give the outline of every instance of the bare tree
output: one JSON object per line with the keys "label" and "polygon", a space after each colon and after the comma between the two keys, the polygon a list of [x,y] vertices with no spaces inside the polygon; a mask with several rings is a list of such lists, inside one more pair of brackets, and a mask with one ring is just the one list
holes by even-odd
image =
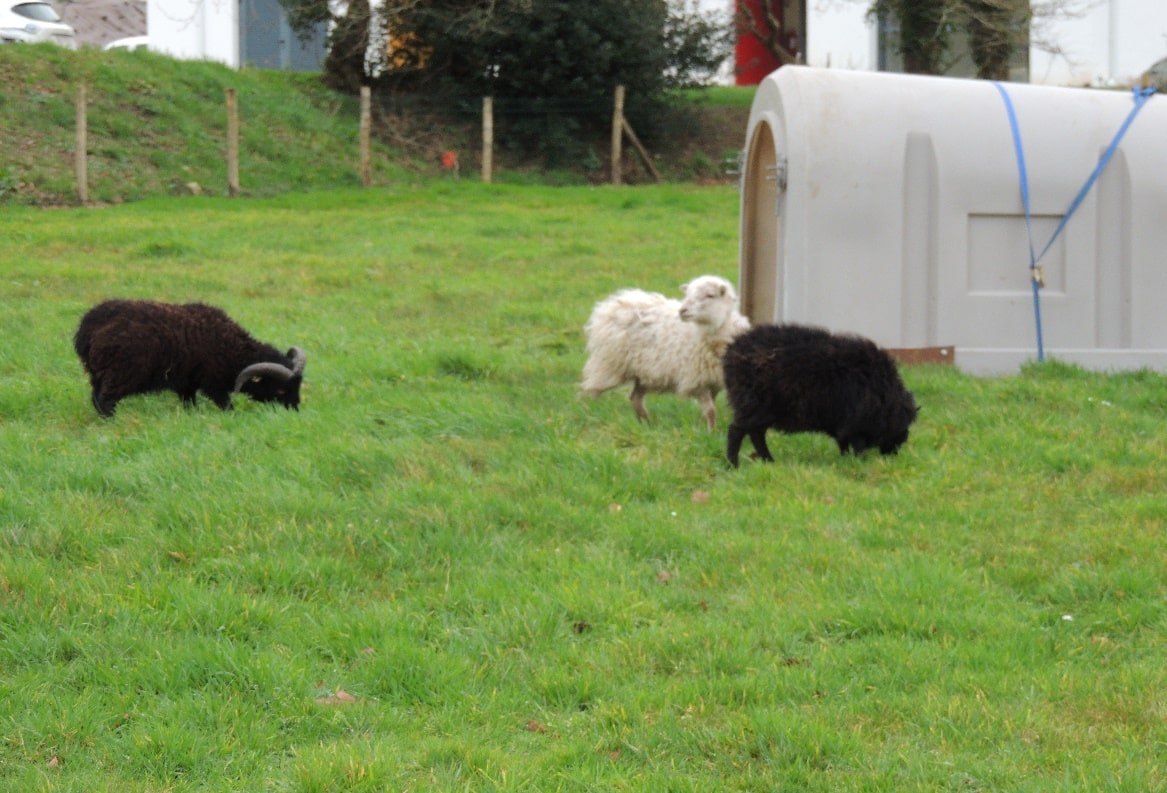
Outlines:
{"label": "bare tree", "polygon": [[785,26],[782,17],[783,0],[759,0],[755,3],[748,0],[738,0],[735,18],[739,34],[752,36],[759,40],[780,66],[799,62],[802,54],[788,47],[783,35]]}
{"label": "bare tree", "polygon": [[971,56],[976,67],[978,79],[1007,80],[1009,75],[1009,62],[1012,54],[1019,44],[1028,42],[1028,20],[1030,11],[1028,2],[1019,3],[1014,0],[964,0],[964,10],[967,16],[967,29]]}
{"label": "bare tree", "polygon": [[900,29],[899,50],[903,57],[905,71],[934,74],[943,73],[954,59],[950,51],[955,35],[964,34],[977,75],[981,79],[1008,79],[1010,56],[1019,49],[1034,48],[1064,56],[1064,51],[1050,32],[1053,23],[1083,16],[1101,0],[966,0],[875,0],[868,11],[873,16],[887,15],[899,21]]}
{"label": "bare tree", "polygon": [[[939,74],[945,72],[945,59],[949,52],[953,36],[958,29],[963,0],[875,0],[867,13],[874,17],[890,17],[898,22],[899,32],[897,47],[903,59],[904,72],[923,74]],[[1028,0],[1002,0],[1002,2],[1025,2]]]}
{"label": "bare tree", "polygon": [[1103,0],[1035,0],[1032,4],[1032,14],[1030,26],[1030,46],[1034,48],[1065,60],[1070,65],[1076,65],[1075,61],[1053,34],[1052,29],[1057,22],[1082,18]]}
{"label": "bare tree", "polygon": [[345,13],[336,19],[329,37],[329,48],[323,66],[323,78],[326,85],[336,90],[352,94],[359,92],[360,86],[369,82],[366,66],[366,61],[373,18],[369,0],[348,0]]}

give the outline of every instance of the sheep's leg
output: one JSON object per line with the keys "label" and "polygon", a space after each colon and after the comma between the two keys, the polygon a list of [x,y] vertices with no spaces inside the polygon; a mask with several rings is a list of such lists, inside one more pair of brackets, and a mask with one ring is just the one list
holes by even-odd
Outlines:
{"label": "sheep's leg", "polygon": [[91,375],[90,379],[91,387],[91,403],[100,416],[104,418],[113,417],[118,403],[125,395],[111,395],[106,387],[106,378],[98,375]]}
{"label": "sheep's leg", "polygon": [[746,434],[744,429],[736,424],[731,423],[728,430],[727,437],[727,458],[731,465],[735,468],[739,466],[739,455],[741,446]]}
{"label": "sheep's leg", "polygon": [[835,438],[841,454],[846,455],[850,450],[857,456],[861,455],[869,446],[867,439],[863,436],[858,434],[854,435],[841,434]]}
{"label": "sheep's leg", "polygon": [[769,449],[765,438],[766,434],[766,428],[764,427],[758,430],[750,430],[749,435],[750,439],[759,457],[766,462],[773,462],[774,459]]}
{"label": "sheep's leg", "polygon": [[736,424],[731,424],[728,431],[727,444],[727,456],[731,465],[738,468],[740,449],[744,438],[748,435],[755,449],[757,456],[764,461],[769,462],[774,461],[765,439],[766,428],[748,430]]}
{"label": "sheep's leg", "polygon": [[704,416],[707,428],[710,432],[715,428],[716,413],[715,400],[712,394],[706,392],[697,396],[696,398]]}
{"label": "sheep's leg", "polygon": [[630,401],[635,412],[639,420],[644,421],[648,421],[649,417],[646,409],[644,405],[644,398],[647,392],[639,380],[635,381],[633,389],[629,396]]}

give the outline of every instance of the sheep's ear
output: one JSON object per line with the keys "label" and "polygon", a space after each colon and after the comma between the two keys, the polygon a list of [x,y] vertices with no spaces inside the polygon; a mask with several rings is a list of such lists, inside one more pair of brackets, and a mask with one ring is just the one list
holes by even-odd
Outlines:
{"label": "sheep's ear", "polygon": [[686,283],[681,284],[679,288],[682,293],[686,293],[689,287],[690,283],[686,281]]}

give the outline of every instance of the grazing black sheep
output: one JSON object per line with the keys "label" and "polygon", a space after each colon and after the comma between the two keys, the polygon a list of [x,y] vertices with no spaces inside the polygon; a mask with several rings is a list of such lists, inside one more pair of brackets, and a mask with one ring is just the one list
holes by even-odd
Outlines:
{"label": "grazing black sheep", "polygon": [[870,448],[878,448],[882,454],[894,454],[908,438],[909,428],[918,414],[913,395],[905,387],[890,355],[868,339],[853,335],[837,335],[820,328],[791,325],[759,325],[737,337],[727,348],[723,364],[728,401],[735,415],[728,431],[727,456],[732,465],[738,466],[740,446],[747,434],[761,459],[774,461],[764,438],[768,427],[785,433],[818,432],[833,436],[841,453],[861,453]]}
{"label": "grazing black sheep", "polygon": [[260,402],[276,401],[288,408],[298,409],[305,357],[300,348],[292,347],[285,356],[272,346],[256,340],[218,308],[198,303],[180,305],[138,300],[106,300],[84,314],[74,338],[74,347],[89,377],[92,389],[92,404],[102,417],[112,416],[119,401],[128,396],[165,390],[175,391],[186,405],[193,405],[200,390],[222,410],[231,410],[231,394],[241,392]]}

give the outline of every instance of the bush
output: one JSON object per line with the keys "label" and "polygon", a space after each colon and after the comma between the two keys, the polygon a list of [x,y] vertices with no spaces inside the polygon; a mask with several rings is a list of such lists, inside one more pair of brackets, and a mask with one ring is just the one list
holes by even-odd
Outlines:
{"label": "bush", "polygon": [[[404,11],[388,24],[390,30],[410,30],[414,46],[400,48],[392,55],[395,65],[381,80],[382,90],[390,94],[424,95],[447,105],[465,95],[495,97],[495,116],[506,120],[510,134],[549,168],[584,158],[587,148],[574,142],[606,131],[611,121],[613,88],[626,86],[626,113],[642,136],[652,137],[673,88],[706,82],[729,52],[729,24],[680,0],[593,0],[585,4],[566,0],[531,0],[521,3],[498,2],[491,14],[470,3],[425,3]],[[451,24],[456,14],[461,24]]]}

